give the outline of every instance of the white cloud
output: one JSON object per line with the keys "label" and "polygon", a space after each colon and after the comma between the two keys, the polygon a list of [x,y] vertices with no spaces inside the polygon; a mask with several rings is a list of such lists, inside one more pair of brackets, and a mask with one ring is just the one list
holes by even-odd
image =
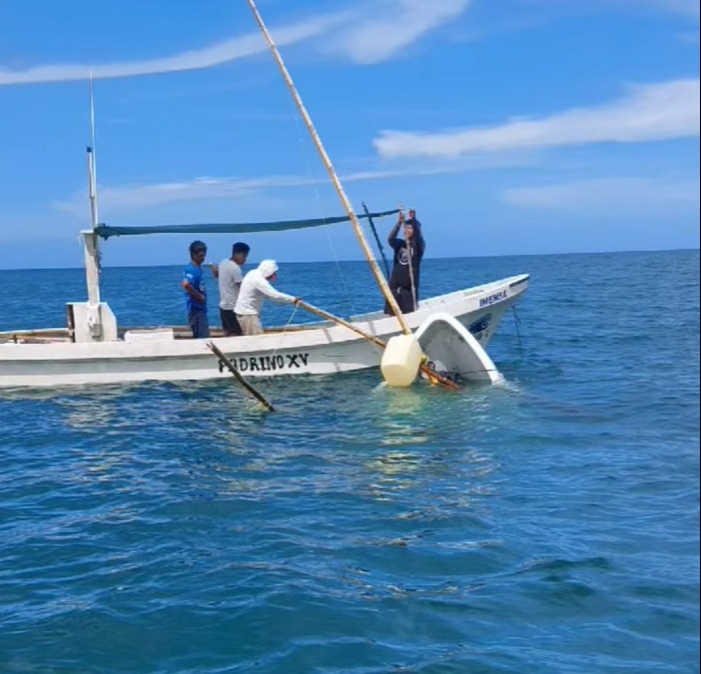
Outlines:
{"label": "white cloud", "polygon": [[[232,199],[270,190],[318,185],[330,186],[330,180],[325,173],[315,176],[273,176],[249,179],[230,177],[202,177],[184,181],[115,187],[100,185],[98,192],[100,211],[111,216],[115,213],[162,206],[180,202]],[[501,156],[497,158],[483,157],[457,163],[397,167],[379,170],[358,171],[339,176],[343,183],[438,175],[472,170],[532,165],[533,159],[526,157]],[[53,204],[54,209],[82,217],[88,213],[87,196],[84,191],[78,191],[70,197]]]}
{"label": "white cloud", "polygon": [[[279,47],[310,41],[322,51],[335,53],[358,63],[376,63],[390,58],[435,28],[457,17],[467,9],[470,0],[367,0],[353,9],[320,15],[285,27],[271,28],[271,33]],[[56,64],[38,65],[21,71],[0,66],[0,86],[7,85],[84,80],[88,78],[91,71],[96,79],[119,78],[202,69],[223,64],[264,52],[268,49],[259,32],[253,31],[246,35],[233,38],[198,49],[187,50],[173,55],[151,59],[100,64]]]}
{"label": "white cloud", "polygon": [[[107,78],[118,78],[201,69],[215,66],[260,53],[268,49],[258,32],[253,32],[247,35],[223,41],[204,48],[185,51],[171,56],[146,60],[118,62],[99,65],[75,64],[40,65],[28,69],[15,71],[5,68],[0,68],[0,85],[4,85],[81,80],[87,79],[91,71],[96,79]],[[290,45],[320,35],[345,18],[343,14],[335,14],[316,18],[280,29],[274,32],[276,41],[279,46]]]}
{"label": "white cloud", "polygon": [[617,177],[613,178],[598,179],[535,187],[507,189],[502,195],[502,201],[517,208],[563,214],[591,215],[616,217],[627,216],[642,217],[677,214],[681,212],[697,212],[699,208],[700,192],[700,180]]}
{"label": "white cloud", "polygon": [[700,12],[698,0],[588,0],[584,2],[580,0],[525,0],[529,5],[534,3],[544,6],[548,6],[560,9],[565,9],[575,12],[608,11],[624,8],[640,12],[647,12],[651,10],[657,10],[661,12],[698,20]]}
{"label": "white cloud", "polygon": [[471,0],[374,0],[372,4],[368,4],[365,16],[359,15],[356,20],[348,25],[345,33],[335,37],[329,45],[330,50],[344,54],[356,63],[373,64],[386,60],[408,47],[428,32],[457,18],[467,10]]}
{"label": "white cloud", "polygon": [[643,0],[643,4],[658,8],[665,11],[693,18],[699,18],[700,13],[700,9],[698,0]]}
{"label": "white cloud", "polygon": [[374,142],[374,146],[383,158],[431,157],[452,158],[475,153],[486,153],[599,143],[630,143],[700,136],[700,80],[678,80],[669,82],[630,87],[627,95],[604,105],[571,109],[551,116],[538,119],[515,119],[498,126],[441,131],[430,133],[394,131],[383,131]]}
{"label": "white cloud", "polygon": [[[187,181],[118,187],[100,186],[98,196],[101,211],[112,213],[146,208],[187,201],[201,201],[237,198],[266,190],[306,186],[330,182],[323,178],[316,180],[312,177],[290,176],[274,176],[250,179],[203,177]],[[87,197],[82,191],[63,201],[54,203],[55,209],[81,215],[87,213]],[[369,171],[355,173],[343,177],[343,182],[350,182],[388,178],[406,175],[406,171]],[[434,173],[442,171],[438,169],[428,170],[423,175],[430,171]]]}

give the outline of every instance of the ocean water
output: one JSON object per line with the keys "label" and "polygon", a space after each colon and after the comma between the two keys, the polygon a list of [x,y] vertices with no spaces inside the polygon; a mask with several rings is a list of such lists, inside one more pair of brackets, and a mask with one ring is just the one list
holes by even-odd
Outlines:
{"label": "ocean water", "polygon": [[[339,377],[260,381],[260,388],[280,411],[265,414],[228,381],[0,394],[0,671],[10,673],[213,673],[664,674],[699,673],[699,251],[426,261],[422,277],[424,296],[524,272],[531,274],[531,288],[513,316],[506,317],[489,349],[507,382],[501,387],[469,387],[457,394],[421,385],[405,391],[383,389],[377,371]],[[64,325],[64,301],[85,297],[81,270],[6,272],[0,307],[0,330]],[[105,269],[104,293],[123,325],[184,323],[179,268]],[[343,316],[377,307],[380,299],[363,264],[283,265],[279,287]],[[285,306],[267,311],[267,323],[302,319]]]}

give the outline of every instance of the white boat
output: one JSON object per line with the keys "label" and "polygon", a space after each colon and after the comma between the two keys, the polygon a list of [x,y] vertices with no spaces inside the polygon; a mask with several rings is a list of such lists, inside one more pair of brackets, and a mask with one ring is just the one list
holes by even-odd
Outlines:
{"label": "white boat", "polygon": [[[295,375],[325,375],[374,368],[381,365],[384,342],[397,335],[414,333],[426,358],[435,368],[480,381],[496,381],[496,369],[484,350],[505,313],[527,290],[528,275],[520,275],[421,301],[416,312],[402,315],[364,238],[358,219],[388,215],[396,211],[356,216],[280,56],[252,1],[248,2],[275,57],[348,215],[327,219],[239,225],[182,225],[170,227],[109,227],[98,223],[95,164],[92,149],[88,149],[89,191],[93,229],[83,232],[88,301],[67,304],[67,328],[0,333],[0,388],[43,387],[159,381],[205,380],[231,376],[207,345],[211,342],[230,361],[236,371],[247,378]],[[120,329],[114,313],[100,297],[99,238],[152,233],[236,233],[293,229],[336,223],[350,220],[384,297],[395,308],[396,316],[374,313],[351,318],[345,326],[340,319],[323,323],[296,325],[270,330],[259,336],[225,337],[212,334],[212,340],[195,340],[187,328]]]}
{"label": "white boat", "polygon": [[[0,388],[17,387],[54,387],[74,385],[159,381],[204,380],[230,376],[207,347],[207,340],[193,340],[188,328],[160,328],[120,331],[107,303],[101,303],[99,312],[102,334],[99,340],[92,339],[88,319],[89,303],[68,304],[71,327],[62,329],[8,332],[0,333]],[[212,341],[247,378],[287,375],[325,375],[379,367],[382,349],[345,327],[329,322],[290,326],[266,331],[265,335],[244,337],[213,337]],[[416,330],[437,311],[453,317],[485,348],[505,313],[523,294],[528,287],[528,275],[520,275],[421,301],[418,310],[404,316],[411,329]],[[379,313],[350,318],[351,323],[364,332],[384,341],[401,332],[396,318]],[[430,360],[435,359],[428,344],[423,348]],[[469,373],[462,373],[469,380]]]}

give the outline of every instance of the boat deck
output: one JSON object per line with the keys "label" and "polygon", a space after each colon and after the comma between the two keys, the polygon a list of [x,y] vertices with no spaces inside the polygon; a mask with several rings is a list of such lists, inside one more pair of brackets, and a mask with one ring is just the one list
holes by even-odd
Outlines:
{"label": "boat deck", "polygon": [[[430,298],[420,301],[417,315],[430,311],[441,311],[458,301],[468,298],[482,296],[503,288],[515,289],[528,281],[528,275],[524,274]],[[35,330],[21,330],[0,332],[0,345],[12,343],[21,344],[70,343],[74,341],[73,332],[70,328],[50,328]],[[180,326],[120,327],[117,332],[119,341],[149,341],[149,337],[154,338],[157,333],[166,331],[171,333],[166,339],[185,340],[193,340],[189,325],[178,325]],[[272,327],[265,330],[265,334],[294,333],[332,326],[330,321],[314,321],[307,323]],[[381,310],[351,317],[345,320],[354,323],[370,323],[387,317]],[[210,338],[221,338],[225,336],[221,328],[210,328]],[[128,332],[132,335],[132,339],[125,338]],[[520,290],[511,296],[519,295]]]}
{"label": "boat deck", "polygon": [[[55,328],[51,329],[9,331],[0,333],[0,344],[10,343],[23,344],[69,343],[74,341],[70,330],[66,328]],[[169,326],[147,327],[141,327],[133,327],[119,328],[118,333],[119,341],[124,341],[126,333],[154,334],[166,330],[172,331],[174,340],[189,340],[194,339],[189,326]],[[302,331],[320,327],[322,323],[315,322],[306,324],[270,328],[265,330],[265,334],[276,334]],[[221,338],[226,336],[221,328],[210,328],[210,338]]]}

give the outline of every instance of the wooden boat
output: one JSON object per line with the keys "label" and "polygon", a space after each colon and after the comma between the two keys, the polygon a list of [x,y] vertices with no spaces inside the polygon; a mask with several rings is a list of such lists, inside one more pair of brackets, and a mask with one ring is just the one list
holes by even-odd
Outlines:
{"label": "wooden boat", "polygon": [[[333,320],[322,323],[289,326],[283,330],[268,330],[264,335],[243,337],[213,336],[211,341],[245,378],[296,375],[325,375],[379,367],[384,343],[395,336],[416,334],[426,358],[437,367],[480,381],[496,381],[496,369],[484,350],[505,312],[523,295],[528,286],[528,275],[521,275],[423,300],[416,311],[405,315],[400,311],[364,237],[359,219],[386,216],[397,212],[355,214],[277,50],[253,2],[248,1],[314,141],[346,211],[346,216],[314,220],[240,224],[180,225],[169,227],[115,227],[99,224],[94,153],[88,147],[88,171],[92,229],[83,232],[88,300],[67,305],[67,328],[0,333],[0,387],[58,387],[76,385],[158,381],[204,380],[230,376],[209,348],[207,340],[194,340],[185,328],[120,329],[111,308],[100,298],[99,240],[117,236],[157,233],[237,233],[296,229],[343,222],[351,222],[378,284],[395,315],[371,314],[350,318],[350,325],[328,314]],[[91,129],[94,143],[94,120],[91,83]]]}
{"label": "wooden boat", "polygon": [[[7,332],[0,333],[0,387],[54,387],[74,385],[158,381],[203,380],[229,376],[221,371],[217,360],[206,346],[207,340],[194,340],[187,328],[157,328],[120,331],[107,302],[100,305],[101,340],[89,339],[88,303],[76,303],[68,306],[71,326],[61,329]],[[224,353],[247,378],[289,375],[324,375],[379,367],[382,350],[356,333],[331,321],[270,330],[261,336],[239,337],[213,337],[211,341]],[[528,285],[528,275],[521,275],[421,301],[417,311],[404,316],[411,330],[418,330],[423,323],[438,311],[453,317],[484,347],[488,344],[505,312],[524,294]],[[401,332],[396,318],[377,313],[350,318],[351,323],[361,330],[384,341]],[[425,348],[429,360],[433,360],[430,348]]]}

